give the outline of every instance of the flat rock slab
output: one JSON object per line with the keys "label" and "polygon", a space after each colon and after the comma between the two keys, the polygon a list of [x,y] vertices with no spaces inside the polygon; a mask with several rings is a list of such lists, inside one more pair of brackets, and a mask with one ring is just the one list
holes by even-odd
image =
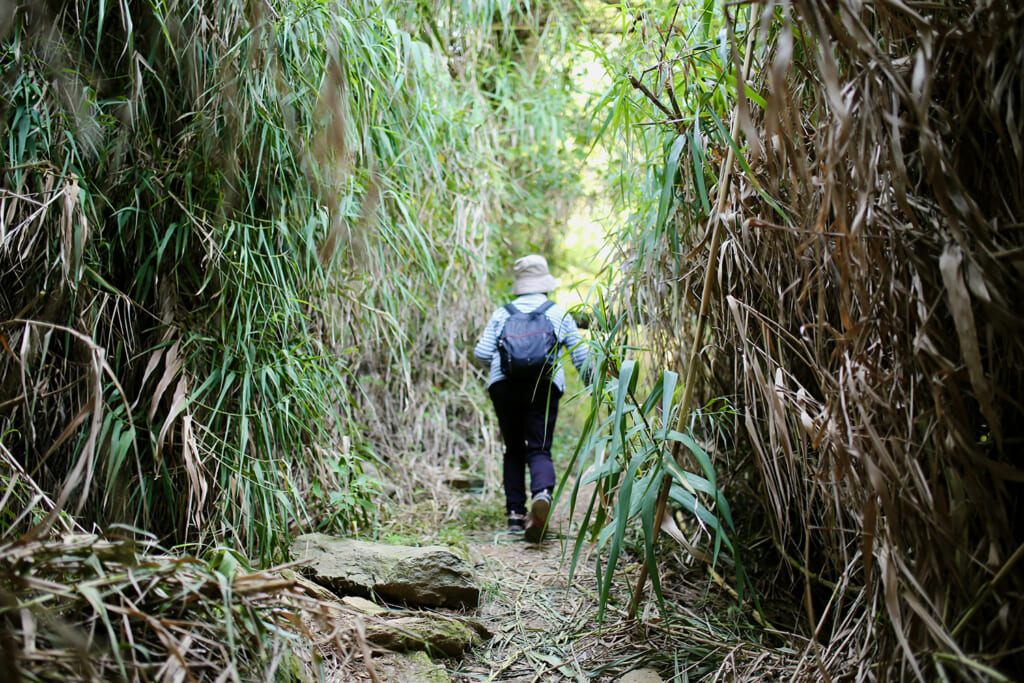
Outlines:
{"label": "flat rock slab", "polygon": [[457,490],[468,490],[481,489],[485,486],[486,482],[483,477],[470,473],[458,471],[454,471],[447,474],[444,481],[450,487]]}
{"label": "flat rock slab", "polygon": [[469,563],[449,548],[442,546],[413,547],[389,545],[317,534],[305,534],[294,539],[290,549],[293,559],[305,563],[301,569],[303,574],[340,595],[352,595],[370,598],[378,596],[384,600],[419,606],[460,608],[478,606],[480,592],[475,573]]}
{"label": "flat rock slab", "polygon": [[433,662],[425,652],[421,651],[404,653],[392,653],[375,656],[373,661],[379,680],[391,683],[451,683],[451,679],[444,665]]}
{"label": "flat rock slab", "polygon": [[455,616],[434,611],[411,611],[389,609],[365,599],[348,595],[340,600],[343,604],[366,615],[367,619],[362,622],[361,633],[370,642],[392,652],[424,651],[434,656],[457,657],[470,647],[479,646],[483,641],[493,637],[493,633],[479,621],[460,616]]}
{"label": "flat rock slab", "polygon": [[655,669],[646,668],[631,671],[619,679],[618,683],[662,683],[662,678]]}
{"label": "flat rock slab", "polygon": [[385,649],[397,652],[423,650],[432,655],[442,655],[448,657],[457,657],[470,647],[480,645],[483,641],[479,631],[473,628],[474,624],[468,624],[456,619],[446,618],[438,614],[423,613],[425,614],[399,616],[392,618],[379,618],[364,625],[367,640]]}

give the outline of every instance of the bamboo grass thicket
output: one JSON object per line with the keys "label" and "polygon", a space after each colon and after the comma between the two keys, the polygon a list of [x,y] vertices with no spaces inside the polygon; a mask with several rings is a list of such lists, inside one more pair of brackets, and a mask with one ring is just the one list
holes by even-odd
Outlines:
{"label": "bamboo grass thicket", "polygon": [[[634,120],[657,124],[630,131],[637,159],[650,161],[626,198],[635,214],[615,239],[628,265],[614,286],[624,329],[644,329],[633,345],[653,348],[653,362],[675,368],[693,344],[699,345],[701,401],[726,397],[737,411],[729,444],[745,467],[734,471],[721,452],[713,460],[726,491],[757,502],[767,524],[751,540],[774,548],[758,560],[778,563],[783,580],[755,583],[766,596],[801,606],[795,620],[808,639],[788,665],[790,678],[1013,680],[1021,675],[1021,622],[1010,606],[1020,592],[1019,469],[1021,349],[1016,331],[1022,209],[1019,69],[1024,13],[1011,3],[908,3],[879,0],[866,3],[756,3],[723,8],[711,3],[651,3],[615,56],[628,66],[610,92],[612,132]],[[689,337],[707,261],[708,220],[725,221],[707,340]],[[726,187],[716,187],[717,169],[726,155],[728,120],[735,115],[744,136],[736,154],[741,170]],[[736,76],[750,32],[754,32],[753,77],[740,89]],[[711,206],[726,192],[730,200],[718,215]],[[736,661],[733,676],[754,676]]]}
{"label": "bamboo grass thicket", "polygon": [[[314,120],[318,70],[325,68],[326,51],[313,63],[286,60],[298,35],[317,28],[311,21],[277,33],[264,21],[243,32],[243,7],[156,6],[99,3],[86,9],[44,5],[17,15],[6,55],[19,78],[7,94],[8,157],[5,177],[9,206],[5,260],[9,263],[5,334],[19,354],[7,356],[4,376],[12,397],[4,438],[49,488],[60,484],[65,472],[85,468],[77,510],[99,522],[128,522],[180,542],[206,529],[238,534],[263,554],[271,552],[274,534],[302,515],[302,502],[290,480],[281,444],[308,442],[310,429],[319,436],[344,372],[327,361],[315,324],[317,291],[327,282],[314,245],[325,229],[326,213],[319,205],[316,186],[303,179]],[[103,381],[96,361],[83,384],[77,358],[102,357],[120,387]],[[78,415],[89,429],[68,432],[60,414]],[[51,321],[83,329],[85,340],[62,333]],[[297,94],[292,101],[277,92],[288,88]],[[210,525],[214,509],[224,514]],[[225,33],[210,30],[219,21]]]}
{"label": "bamboo grass thicket", "polygon": [[[450,76],[455,67],[396,21],[418,31],[417,13],[401,6],[393,20],[362,5],[268,5],[251,16],[244,4],[174,3],[163,5],[100,2],[82,9],[55,4],[19,10],[8,30],[5,71],[16,76],[5,90],[4,374],[5,442],[33,460],[33,471],[53,487],[78,463],[100,477],[81,489],[81,508],[98,518],[134,523],[184,538],[217,515],[218,534],[228,530],[268,554],[277,533],[305,517],[292,467],[346,435],[359,442],[361,390],[352,371],[409,369],[410,344],[440,345],[453,339],[436,337],[467,325],[441,325],[415,336],[405,330],[438,313],[438,302],[462,317],[487,293],[458,287],[461,282],[486,282],[478,249],[497,231],[491,224],[523,189],[515,182],[488,183],[502,172],[490,159],[501,144],[491,118],[526,140],[503,150],[528,158],[533,115],[552,118],[545,107],[500,102],[501,113]],[[458,69],[487,75],[492,91],[513,87],[501,68],[462,46]],[[446,28],[450,45],[480,33],[469,21],[490,23],[496,8],[485,3]],[[84,427],[63,433],[69,421],[40,419],[40,414],[66,415]],[[357,506],[349,510],[352,525],[367,511]],[[405,372],[400,380],[408,392],[417,380]],[[438,360],[454,366],[450,350]]]}
{"label": "bamboo grass thicket", "polygon": [[[717,474],[735,415],[727,400],[711,401],[702,409],[680,414],[685,351],[694,317],[686,305],[700,297],[678,283],[683,271],[677,255],[695,231],[692,225],[708,219],[714,172],[706,157],[729,136],[722,121],[730,65],[720,59],[729,46],[716,36],[723,20],[711,4],[648,3],[640,13],[621,12],[622,31],[605,30],[591,35],[589,46],[613,82],[592,109],[611,151],[622,154],[620,175],[612,181],[631,217],[609,233],[622,264],[611,270],[592,307],[592,349],[598,370],[584,427],[569,467],[577,476],[569,497],[570,508],[582,507],[584,521],[573,546],[570,571],[575,573],[583,544],[596,541],[608,554],[599,568],[599,611],[603,615],[629,549],[642,556],[640,575],[651,577],[652,594],[663,618],[676,613],[663,597],[656,537],[660,528],[720,581],[724,572],[745,600],[756,602],[742,561],[732,507]],[[672,117],[673,134],[665,136],[646,122],[645,96],[657,101],[658,111]],[[686,177],[698,177],[704,192],[699,203],[683,203],[675,189]],[[694,83],[677,89],[667,75],[678,60],[694,75]],[[662,495],[680,515],[658,520]],[[579,497],[586,484],[594,484],[589,500]],[[682,57],[665,49],[687,46]],[[641,80],[646,73],[654,83],[650,87]],[[645,605],[630,604],[631,615]],[[627,572],[626,583],[637,577]],[[663,105],[656,92],[669,100]]]}
{"label": "bamboo grass thicket", "polygon": [[[406,430],[431,457],[449,447],[472,452],[478,399],[457,352],[475,330],[497,252],[545,243],[558,218],[557,188],[572,181],[572,169],[555,154],[563,128],[549,126],[567,103],[557,69],[520,68],[519,32],[529,25],[531,55],[565,50],[554,11],[524,14],[510,3],[485,2],[439,7],[418,3],[329,2],[96,1],[16,4],[0,21],[2,180],[0,184],[0,440],[8,492],[3,517],[0,578],[7,598],[25,562],[14,541],[47,544],[49,531],[116,528],[160,555],[152,540],[197,552],[223,544],[255,567],[279,562],[292,530],[318,525],[328,530],[372,533],[377,493],[367,468],[383,470],[406,442],[394,436]],[[149,630],[130,655],[139,660],[103,659],[108,674],[127,666],[151,667],[171,643]],[[105,601],[68,606],[71,632],[93,633],[110,615]],[[508,230],[511,208],[535,213],[540,230]],[[239,667],[262,666],[240,653]],[[103,648],[100,640],[85,638],[85,648]],[[259,608],[239,608],[258,622]],[[494,159],[505,155],[513,175]],[[82,571],[98,567],[84,555]]]}

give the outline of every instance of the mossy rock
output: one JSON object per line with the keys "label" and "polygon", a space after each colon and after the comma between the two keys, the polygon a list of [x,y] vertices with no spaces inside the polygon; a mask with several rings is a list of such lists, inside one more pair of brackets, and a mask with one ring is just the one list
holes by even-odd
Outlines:
{"label": "mossy rock", "polygon": [[367,623],[365,627],[366,636],[369,641],[383,648],[395,651],[421,650],[433,655],[452,657],[458,656],[471,647],[478,645],[482,642],[480,629],[476,629],[463,621],[441,615],[425,613],[381,620]]}
{"label": "mossy rock", "polygon": [[479,594],[475,572],[464,554],[445,546],[414,547],[389,545],[328,536],[321,534],[308,534],[295,538],[291,547],[292,558],[303,563],[301,571],[308,577],[339,595],[354,595],[366,598],[380,597],[391,602],[430,607],[472,608],[478,606]]}

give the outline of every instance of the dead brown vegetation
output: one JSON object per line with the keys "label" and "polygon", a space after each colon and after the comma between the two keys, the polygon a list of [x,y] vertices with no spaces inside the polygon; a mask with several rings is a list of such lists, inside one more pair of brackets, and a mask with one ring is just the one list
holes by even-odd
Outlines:
{"label": "dead brown vegetation", "polygon": [[[768,103],[764,109],[741,95],[737,106],[749,170],[732,176],[724,228],[716,292],[707,315],[713,339],[704,354],[709,398],[722,387],[736,386],[755,469],[747,472],[765,509],[778,556],[803,603],[811,640],[800,673],[811,678],[848,674],[860,679],[1016,677],[1024,670],[1024,622],[1014,608],[1024,591],[1020,450],[1024,427],[1022,317],[1024,249],[1024,138],[1020,113],[1024,98],[1024,9],[1012,2],[808,1],[757,4],[759,57],[748,85]],[[683,249],[692,278],[686,286],[698,300],[702,275],[710,266],[696,230]],[[667,313],[664,334],[679,328]]]}

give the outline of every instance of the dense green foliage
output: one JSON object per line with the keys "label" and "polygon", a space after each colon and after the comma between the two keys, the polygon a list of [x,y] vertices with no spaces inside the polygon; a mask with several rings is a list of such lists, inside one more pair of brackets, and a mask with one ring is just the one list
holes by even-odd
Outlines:
{"label": "dense green foliage", "polygon": [[[5,8],[0,34],[3,228],[0,232],[0,453],[8,491],[3,518],[3,596],[18,582],[16,537],[44,539],[49,529],[80,530],[62,511],[102,530],[125,523],[165,544],[224,544],[262,564],[278,558],[295,527],[373,532],[375,483],[364,471],[383,472],[409,443],[454,457],[471,446],[455,425],[481,421],[477,377],[466,375],[460,353],[488,304],[489,278],[520,251],[551,246],[576,174],[560,115],[573,107],[565,82],[566,25],[554,7],[539,13],[507,2],[448,4],[343,2],[102,1],[91,3],[42,2]],[[71,624],[92,631],[136,593],[117,578],[84,604],[61,592]],[[95,660],[98,667],[146,666],[160,639],[159,628],[140,633],[130,659]],[[267,638],[257,610],[227,597],[227,607],[253,615],[256,640]],[[261,662],[241,653],[232,666],[257,671]],[[38,573],[48,575],[48,546],[40,545]],[[86,548],[84,576],[102,566]],[[174,561],[164,569],[191,586]],[[200,569],[218,582],[216,565]]]}
{"label": "dense green foliage", "polygon": [[[565,165],[540,150],[557,148],[562,131],[552,113],[564,109],[564,99],[519,98],[550,71],[522,65],[515,36],[493,18],[546,25],[505,5],[465,5],[457,15],[420,6],[396,7],[392,16],[367,3],[98,3],[75,7],[56,2],[17,10],[4,42],[4,182],[6,225],[3,241],[3,440],[50,489],[77,490],[79,512],[99,522],[130,522],[173,541],[231,537],[258,554],[268,555],[289,525],[309,523],[309,506],[329,504],[335,524],[352,529],[371,514],[360,464],[375,450],[368,428],[367,397],[395,371],[403,379],[397,395],[413,391],[436,366],[410,360],[455,342],[442,324],[428,326],[440,299],[463,316],[484,292],[488,244],[505,233],[506,205],[553,222],[557,208],[542,198],[569,181]],[[514,243],[524,246],[544,241],[546,232],[515,232]],[[485,50],[495,30],[504,51]],[[506,168],[526,179],[506,178]]]}

